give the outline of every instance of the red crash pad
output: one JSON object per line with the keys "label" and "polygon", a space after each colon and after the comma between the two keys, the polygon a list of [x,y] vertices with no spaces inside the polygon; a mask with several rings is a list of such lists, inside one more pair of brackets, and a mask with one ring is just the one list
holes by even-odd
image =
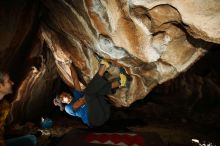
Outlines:
{"label": "red crash pad", "polygon": [[164,146],[164,145],[159,135],[156,133],[149,132],[145,133],[124,132],[96,132],[81,130],[74,130],[64,135],[64,136],[61,140],[56,146],[105,146],[109,145],[128,146]]}

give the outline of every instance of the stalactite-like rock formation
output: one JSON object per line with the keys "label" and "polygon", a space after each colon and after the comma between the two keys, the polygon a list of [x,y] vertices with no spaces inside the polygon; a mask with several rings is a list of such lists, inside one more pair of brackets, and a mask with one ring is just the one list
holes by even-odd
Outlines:
{"label": "stalactite-like rock formation", "polygon": [[[9,3],[2,3],[0,11],[1,18],[0,51],[1,68],[6,67],[12,72],[17,71],[22,73],[17,80],[17,90],[15,94],[13,105],[13,112],[22,113],[28,117],[32,117],[31,112],[24,112],[29,110],[33,112],[40,106],[32,104],[50,98],[56,94],[54,88],[58,88],[57,82],[58,78],[58,74],[67,85],[74,87],[70,73],[69,66],[69,62],[72,62],[75,67],[80,73],[87,84],[98,70],[98,64],[97,55],[107,59],[112,62],[114,66],[118,67],[123,66],[130,77],[128,88],[118,89],[116,93],[109,95],[110,99],[115,106],[122,106],[127,107],[137,100],[142,99],[151,92],[154,87],[176,77],[181,73],[188,69],[208,51],[211,44],[220,44],[220,1],[212,0],[207,0],[203,2],[200,0],[189,0],[185,1],[173,0],[64,0],[50,0],[34,1],[32,4],[25,0],[20,0],[14,9]],[[117,76],[118,72],[113,69],[109,72],[113,76]],[[11,76],[17,79],[17,73]]]}

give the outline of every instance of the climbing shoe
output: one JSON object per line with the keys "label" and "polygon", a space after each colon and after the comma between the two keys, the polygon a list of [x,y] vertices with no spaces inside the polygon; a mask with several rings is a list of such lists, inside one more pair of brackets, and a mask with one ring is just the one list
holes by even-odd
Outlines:
{"label": "climbing shoe", "polygon": [[120,87],[127,87],[128,85],[127,73],[126,72],[124,68],[122,67],[120,67],[119,69],[120,75],[119,73],[120,81],[119,79],[120,85]]}
{"label": "climbing shoe", "polygon": [[121,73],[120,73],[119,77],[120,75],[120,82],[119,80],[120,84],[120,87],[126,87],[127,85],[127,79],[126,75],[125,75]]}

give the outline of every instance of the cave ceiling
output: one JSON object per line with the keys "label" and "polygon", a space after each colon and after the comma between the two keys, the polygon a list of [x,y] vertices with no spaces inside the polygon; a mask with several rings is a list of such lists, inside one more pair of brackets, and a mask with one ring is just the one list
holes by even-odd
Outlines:
{"label": "cave ceiling", "polygon": [[[56,94],[54,89],[58,88],[57,81],[59,76],[69,86],[74,87],[72,80],[68,62],[72,62],[87,84],[90,81],[97,71],[99,64],[97,59],[97,55],[111,61],[115,67],[123,66],[130,77],[128,88],[122,88],[117,90],[115,94],[109,95],[111,103],[118,107],[128,107],[134,102],[145,97],[158,85],[177,77],[180,73],[184,72],[209,51],[211,44],[220,44],[220,1],[216,0],[189,0],[185,1],[173,0],[47,0],[28,2],[30,1],[21,0],[12,5],[7,2],[3,3],[5,7],[0,10],[1,19],[2,19],[0,36],[1,52],[0,56],[1,62],[1,67],[5,67],[14,72],[19,69],[20,73],[25,68],[26,72],[20,75],[14,99],[14,107],[24,106],[18,103],[23,99],[27,104],[19,110],[30,108],[29,104],[41,100],[50,98]],[[113,69],[109,71],[112,76],[117,76],[118,72]],[[16,78],[15,73],[12,77]]]}

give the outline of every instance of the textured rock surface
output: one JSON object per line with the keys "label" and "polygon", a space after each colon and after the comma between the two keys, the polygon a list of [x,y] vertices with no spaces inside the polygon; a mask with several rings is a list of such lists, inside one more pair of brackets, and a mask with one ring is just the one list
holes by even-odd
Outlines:
{"label": "textured rock surface", "polygon": [[[13,111],[16,113],[17,109],[27,117],[32,117],[31,111],[37,111],[38,105],[32,107],[33,103],[43,102],[42,106],[46,106],[50,101],[55,92],[53,88],[59,88],[55,84],[59,79],[57,71],[65,83],[72,87],[74,87],[70,74],[69,66],[69,62],[73,62],[76,69],[82,76],[84,80],[88,83],[97,71],[99,63],[96,58],[96,54],[113,62],[116,67],[123,66],[131,78],[130,83],[128,88],[119,89],[115,94],[109,95],[110,99],[115,106],[123,106],[127,107],[137,100],[142,99],[147,96],[154,87],[176,77],[181,73],[185,71],[205,54],[212,43],[220,44],[220,1],[214,0],[189,0],[185,1],[173,0],[46,0],[29,2],[25,0],[19,0],[15,5],[5,2],[1,2],[0,7],[0,16],[1,21],[0,26],[1,31],[0,36],[0,61],[1,68],[8,68],[10,72],[17,72],[12,75],[17,84],[17,92],[15,92]],[[118,72],[114,70],[110,70],[111,76],[117,76]],[[45,99],[49,99],[47,103]]]}
{"label": "textured rock surface", "polygon": [[20,1],[13,2],[13,4],[9,1],[1,1],[0,4],[0,59],[0,67],[3,68],[8,68],[6,69],[11,70],[15,71],[20,69],[18,68],[21,67],[26,56],[31,50],[28,46],[36,29],[36,18],[37,20],[39,2],[35,0],[33,2],[29,2],[24,0],[18,0]]}
{"label": "textured rock surface", "polygon": [[[131,3],[135,5],[141,5],[149,9],[153,9],[157,8],[158,5],[161,5],[158,7],[165,7],[162,5],[168,5],[172,7],[172,9],[173,9],[177,10],[180,16],[182,22],[186,25],[185,27],[194,37],[201,38],[208,41],[219,43],[220,41],[220,29],[218,26],[220,23],[220,14],[219,16],[220,10],[220,2],[216,0],[208,0],[204,1],[196,0],[189,0],[185,1],[171,0],[132,0]],[[175,17],[172,16],[165,20],[167,20],[176,21]],[[159,15],[166,15],[165,17],[167,16],[167,12],[171,12],[166,10],[161,12],[166,12]],[[156,13],[160,13],[159,11]]]}
{"label": "textured rock surface", "polygon": [[56,94],[60,87],[60,79],[57,72],[53,56],[51,52],[48,48],[43,45],[42,39],[41,39],[38,34],[38,38],[36,35],[35,42],[32,46],[32,50],[27,58],[27,62],[30,64],[26,66],[24,78],[20,81],[19,86],[15,94],[14,99],[12,103],[12,109],[10,120],[10,122],[15,121],[21,121],[23,122],[27,120],[39,119],[40,117],[49,112],[53,109],[52,99],[56,96]]}
{"label": "textured rock surface", "polygon": [[[197,60],[204,55],[208,47],[205,41],[219,42],[218,29],[219,20],[217,18],[220,11],[217,9],[207,9],[207,4],[199,1],[190,1],[184,2],[174,1],[150,1],[146,0],[138,1],[133,0],[129,1],[124,0],[120,1],[114,0],[109,1],[107,0],[102,1],[96,0],[74,1],[46,0],[42,2],[46,8],[43,14],[43,18],[42,34],[48,46],[52,51],[56,60],[61,61],[63,65],[57,65],[60,70],[61,74],[68,84],[71,82],[70,73],[67,68],[66,61],[73,61],[74,65],[81,70],[84,78],[88,82],[92,78],[97,70],[98,63],[95,58],[95,53],[114,62],[119,66],[124,66],[131,79],[130,85],[128,89],[119,89],[114,95],[110,95],[116,106],[128,106],[136,100],[144,98],[155,86],[175,77],[180,73],[186,70]],[[209,8],[219,5],[218,1],[213,1]],[[196,45],[193,37],[203,39],[204,41],[197,41]],[[216,31],[213,31],[214,27]]]}

